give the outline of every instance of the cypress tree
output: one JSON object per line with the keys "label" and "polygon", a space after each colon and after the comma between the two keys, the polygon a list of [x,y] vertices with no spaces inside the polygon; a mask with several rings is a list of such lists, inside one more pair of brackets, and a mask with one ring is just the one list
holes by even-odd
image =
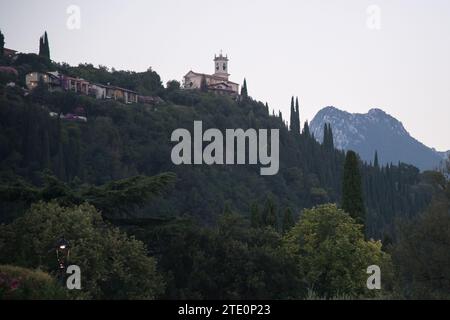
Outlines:
{"label": "cypress tree", "polygon": [[2,58],[4,54],[4,48],[5,42],[3,33],[2,33],[0,29],[0,58]]}
{"label": "cypress tree", "polygon": [[375,151],[374,160],[374,167],[378,169],[379,167],[379,163],[377,151]]}
{"label": "cypress tree", "polygon": [[267,115],[269,115],[269,106],[267,102],[266,101],[265,106]]}
{"label": "cypress tree", "polygon": [[365,221],[365,208],[363,199],[362,186],[362,180],[359,168],[359,164],[357,154],[353,151],[349,150],[346,155],[344,166],[344,170],[342,196],[342,209],[348,213],[358,222],[363,224]]}
{"label": "cypress tree", "polygon": [[44,37],[45,51],[45,55],[49,60],[50,58],[50,51],[48,37],[47,33],[45,30]]}
{"label": "cypress tree", "polygon": [[291,100],[290,117],[290,129],[293,133],[295,130],[295,116],[294,101],[292,96]]}
{"label": "cypress tree", "polygon": [[300,133],[300,129],[301,129],[300,125],[300,121],[299,104],[298,97],[296,97],[295,108],[295,118],[297,133]]}
{"label": "cypress tree", "polygon": [[324,126],[323,139],[322,144],[326,149],[328,146],[328,124],[326,123],[325,122]]}
{"label": "cypress tree", "polygon": [[242,85],[241,92],[241,96],[246,97],[248,97],[248,93],[246,80],[244,77],[243,87]]}
{"label": "cypress tree", "polygon": [[310,137],[310,133],[308,121],[305,121],[303,129],[303,135],[306,137]]}
{"label": "cypress tree", "polygon": [[39,42],[39,56],[44,56],[44,48],[43,37],[40,37]]}
{"label": "cypress tree", "polygon": [[329,149],[332,150],[334,149],[334,142],[332,130],[331,124],[329,122],[328,127],[328,135],[329,135],[328,137]]}
{"label": "cypress tree", "polygon": [[293,132],[295,134],[300,134],[300,128],[298,110],[298,97],[295,102],[294,104],[294,98],[292,95],[291,100],[291,107],[290,126],[291,132]]}

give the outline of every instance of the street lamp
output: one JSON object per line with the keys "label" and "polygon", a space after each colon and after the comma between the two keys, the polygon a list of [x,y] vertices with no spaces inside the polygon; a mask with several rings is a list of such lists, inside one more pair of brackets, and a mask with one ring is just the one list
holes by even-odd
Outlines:
{"label": "street lamp", "polygon": [[70,243],[63,237],[61,237],[56,243],[56,253],[58,264],[58,268],[60,273],[63,274],[65,273],[66,265],[67,261],[69,257],[70,249]]}

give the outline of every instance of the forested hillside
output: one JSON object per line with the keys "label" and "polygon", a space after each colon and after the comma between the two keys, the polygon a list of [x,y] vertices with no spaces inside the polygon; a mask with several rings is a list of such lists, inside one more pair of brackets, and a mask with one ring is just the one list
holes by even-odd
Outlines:
{"label": "forested hillside", "polygon": [[[249,218],[251,205],[258,204],[261,210],[268,199],[273,202],[280,221],[284,210],[290,208],[296,217],[301,209],[324,203],[340,201],[344,158],[344,153],[334,149],[332,141],[319,144],[310,134],[306,124],[301,131],[288,129],[281,114],[270,114],[268,106],[249,97],[236,101],[228,97],[193,91],[182,91],[176,82],[171,82],[166,89],[162,87],[159,76],[153,71],[138,73],[112,71],[87,65],[76,66],[39,64],[39,59],[24,55],[16,61],[22,69],[29,70],[36,65],[42,69],[57,69],[91,80],[116,83],[129,88],[160,95],[165,101],[157,106],[139,104],[125,105],[115,101],[96,99],[67,92],[49,92],[44,88],[38,88],[26,97],[19,88],[2,87],[0,102],[1,121],[0,158],[4,185],[14,180],[16,175],[37,186],[44,184],[40,175],[45,169],[71,185],[86,183],[96,185],[136,175],[153,175],[163,172],[174,172],[178,176],[173,188],[162,197],[131,213],[123,214],[116,218],[194,217],[197,221],[209,225],[215,224],[225,208]],[[203,129],[217,128],[223,131],[227,128],[280,128],[280,171],[275,176],[259,176],[259,165],[211,166],[172,165],[170,154],[172,146],[170,139],[172,131],[178,128],[192,129],[194,120],[203,120]],[[416,168],[406,165],[378,167],[361,163],[365,202],[368,210],[367,225],[368,235],[379,238],[392,231],[393,221],[397,218],[414,216],[430,202],[431,191]],[[63,120],[50,116],[49,112],[62,113],[81,112],[89,118],[86,123]],[[15,216],[8,210],[2,214],[2,221]]]}

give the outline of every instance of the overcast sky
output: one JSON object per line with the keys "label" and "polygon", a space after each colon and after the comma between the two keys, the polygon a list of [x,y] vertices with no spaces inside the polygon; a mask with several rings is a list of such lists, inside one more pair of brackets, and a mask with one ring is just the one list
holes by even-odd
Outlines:
{"label": "overcast sky", "polygon": [[[299,95],[302,122],[313,117],[320,108],[331,105],[352,112],[364,113],[377,106],[399,119],[412,135],[429,146],[442,150],[450,150],[450,0],[298,0],[292,1],[230,0],[224,1],[202,0],[179,1],[171,0],[90,1],[78,0],[65,1],[31,0],[0,0],[0,28],[5,35],[6,47],[23,52],[37,52],[39,35],[48,30],[52,60],[74,64],[86,62],[142,72],[150,66],[161,75],[164,82],[173,79],[179,80],[190,70],[207,73],[213,73],[213,56],[221,50],[229,56],[230,80],[241,83],[246,76],[250,95],[259,100],[268,102],[271,108],[282,111],[285,118],[289,119],[290,95]],[[69,29],[67,9],[70,5],[79,6],[81,14],[81,29]],[[377,9],[381,10],[378,20]]]}

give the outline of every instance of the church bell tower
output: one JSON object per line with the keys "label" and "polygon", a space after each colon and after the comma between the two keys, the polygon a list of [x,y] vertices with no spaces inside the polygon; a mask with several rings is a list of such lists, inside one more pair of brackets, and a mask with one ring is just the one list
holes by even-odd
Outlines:
{"label": "church bell tower", "polygon": [[215,70],[214,75],[215,76],[222,78],[227,81],[229,76],[228,69],[228,58],[227,56],[223,56],[221,51],[220,56],[215,56],[214,61],[215,67],[214,65]]}

